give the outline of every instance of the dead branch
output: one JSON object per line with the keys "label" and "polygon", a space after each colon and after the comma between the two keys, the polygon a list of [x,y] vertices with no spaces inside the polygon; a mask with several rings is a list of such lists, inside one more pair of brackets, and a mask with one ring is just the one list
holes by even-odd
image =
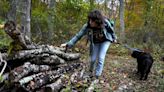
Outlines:
{"label": "dead branch", "polygon": [[58,80],[51,84],[49,84],[42,88],[43,91],[46,92],[57,92],[63,87],[63,83],[62,82],[65,77],[63,76],[65,75],[61,75],[61,76]]}
{"label": "dead branch", "polygon": [[39,88],[44,85],[47,84],[51,83],[57,79],[61,77],[61,75],[63,75],[65,73],[73,72],[74,70],[80,68],[82,65],[82,63],[75,63],[77,64],[72,64],[65,66],[59,68],[59,69],[51,71],[45,72],[38,76],[32,78],[34,79],[29,82],[31,83],[27,83],[29,84],[25,87],[24,88],[29,91],[30,90],[34,91],[35,89]]}
{"label": "dead branch", "polygon": [[21,59],[23,60],[31,58],[35,58],[40,55],[42,56],[40,57],[46,57],[47,55],[47,57],[51,55],[56,55],[61,58],[67,61],[79,60],[78,59],[80,58],[80,54],[78,53],[65,53],[59,50],[60,49],[54,49],[57,48],[52,46],[46,45],[41,45],[43,46],[38,46],[37,49],[27,50],[23,50],[16,53],[15,52],[15,56],[14,54],[12,58],[9,58],[13,60],[17,59]]}
{"label": "dead branch", "polygon": [[12,82],[17,82],[23,77],[27,75],[32,72],[36,73],[39,72],[50,70],[50,67],[46,65],[36,65],[29,63],[31,62],[26,62],[24,65],[16,68],[9,73],[9,78],[11,81]]}

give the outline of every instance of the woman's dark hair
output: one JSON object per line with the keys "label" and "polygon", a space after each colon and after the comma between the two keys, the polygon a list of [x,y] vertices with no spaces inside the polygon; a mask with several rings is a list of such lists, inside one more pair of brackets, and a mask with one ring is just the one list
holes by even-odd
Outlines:
{"label": "woman's dark hair", "polygon": [[101,12],[100,11],[95,9],[96,10],[92,10],[88,15],[88,26],[90,26],[89,23],[90,20],[95,21],[98,26],[102,28],[104,27],[104,18]]}

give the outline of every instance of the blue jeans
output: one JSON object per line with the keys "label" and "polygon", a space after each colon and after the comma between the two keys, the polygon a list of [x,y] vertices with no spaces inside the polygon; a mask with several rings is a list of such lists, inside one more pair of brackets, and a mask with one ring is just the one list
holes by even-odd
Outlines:
{"label": "blue jeans", "polygon": [[[106,42],[98,43],[94,44],[92,53],[90,59],[91,57],[90,67],[90,71],[94,72],[92,71],[95,70],[95,75],[97,76],[101,76],[101,74],[103,70],[104,62],[106,54],[107,51],[111,43],[110,41],[104,41]],[[95,65],[96,63],[96,59],[98,59],[97,65]]]}

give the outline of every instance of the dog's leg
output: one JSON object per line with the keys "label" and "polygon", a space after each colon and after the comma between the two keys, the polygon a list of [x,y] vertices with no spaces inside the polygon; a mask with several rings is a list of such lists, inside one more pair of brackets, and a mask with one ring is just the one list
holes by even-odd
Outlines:
{"label": "dog's leg", "polygon": [[144,77],[144,80],[147,80],[148,75],[150,71],[147,71]]}
{"label": "dog's leg", "polygon": [[150,71],[151,65],[145,69],[145,73],[144,80],[147,80],[148,75]]}
{"label": "dog's leg", "polygon": [[137,60],[137,70],[136,74],[139,74],[141,72],[139,62]]}
{"label": "dog's leg", "polygon": [[141,80],[142,80],[144,76],[144,71],[141,71],[140,81]]}
{"label": "dog's leg", "polygon": [[143,64],[138,64],[141,66],[139,66],[139,70],[141,75],[140,76],[140,80],[142,80],[145,74],[145,66],[141,65]]}

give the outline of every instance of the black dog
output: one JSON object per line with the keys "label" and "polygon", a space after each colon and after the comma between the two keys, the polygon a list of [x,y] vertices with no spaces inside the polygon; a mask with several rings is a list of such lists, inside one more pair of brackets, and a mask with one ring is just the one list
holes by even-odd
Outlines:
{"label": "black dog", "polygon": [[141,80],[146,80],[150,71],[151,68],[154,61],[150,53],[149,53],[142,51],[138,50],[134,50],[131,55],[132,57],[137,59],[137,65],[138,63],[137,68],[137,73],[141,74],[140,79]]}

